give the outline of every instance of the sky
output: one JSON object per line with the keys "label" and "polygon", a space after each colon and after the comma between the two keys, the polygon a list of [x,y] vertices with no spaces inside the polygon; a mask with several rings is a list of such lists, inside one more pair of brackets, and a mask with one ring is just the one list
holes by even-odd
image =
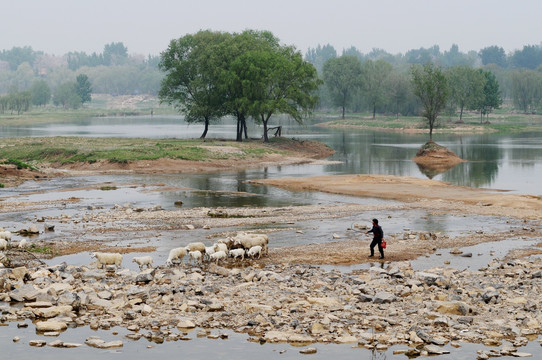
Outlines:
{"label": "sky", "polygon": [[157,55],[168,48],[169,41],[200,30],[239,32],[248,29],[271,31],[283,44],[293,45],[304,54],[310,48],[328,44],[333,45],[339,54],[353,46],[365,54],[377,47],[393,54],[402,53],[412,49],[427,48],[437,44],[442,52],[457,44],[461,52],[478,51],[484,47],[496,45],[503,48],[507,53],[520,49],[525,45],[540,45],[542,41],[542,0],[504,1],[500,0],[301,0],[103,0],[0,0],[2,15],[0,22],[0,50],[8,50],[14,47],[31,46],[33,50],[61,56],[71,51],[102,52],[106,43],[121,42],[127,47],[129,54]]}

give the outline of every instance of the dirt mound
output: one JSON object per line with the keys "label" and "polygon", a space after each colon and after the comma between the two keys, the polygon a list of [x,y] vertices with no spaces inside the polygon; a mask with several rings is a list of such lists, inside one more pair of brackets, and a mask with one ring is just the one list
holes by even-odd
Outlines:
{"label": "dirt mound", "polygon": [[443,169],[448,170],[457,164],[466,161],[459,157],[454,153],[446,148],[430,140],[417,151],[416,156],[412,160],[418,164],[423,165],[425,169],[430,169],[433,167],[441,173]]}
{"label": "dirt mound", "polygon": [[16,186],[27,180],[33,179],[44,178],[48,176],[40,172],[35,170],[25,169],[19,169],[16,165],[8,164],[0,164],[0,183],[7,187]]}

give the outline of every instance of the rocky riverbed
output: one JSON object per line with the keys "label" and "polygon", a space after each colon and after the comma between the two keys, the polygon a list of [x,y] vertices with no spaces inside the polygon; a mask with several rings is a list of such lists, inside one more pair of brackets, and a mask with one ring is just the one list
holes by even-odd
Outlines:
{"label": "rocky riverbed", "polygon": [[[349,343],[371,349],[384,350],[396,344],[408,344],[410,349],[400,351],[409,356],[447,353],[441,346],[447,344],[460,347],[462,342],[473,342],[495,347],[489,353],[481,352],[479,358],[509,355],[524,356],[517,348],[536,338],[542,330],[542,316],[538,299],[542,289],[542,258],[532,258],[512,261],[494,261],[480,271],[460,271],[449,268],[435,268],[422,271],[413,271],[409,262],[399,262],[346,274],[336,271],[328,271],[316,266],[295,266],[274,265],[225,268],[219,265],[160,267],[139,272],[110,266],[104,269],[63,264],[30,268],[1,269],[0,300],[6,302],[1,308],[0,322],[32,320],[38,333],[62,332],[71,327],[88,326],[92,329],[109,329],[117,325],[132,331],[127,337],[132,340],[144,338],[157,343],[187,339],[189,330],[198,327],[203,337],[213,329],[229,329],[248,334],[254,342],[286,342],[296,344],[327,343]],[[98,347],[122,347],[122,340],[110,343],[89,337],[87,345]],[[80,345],[57,342],[51,346],[68,347]]]}

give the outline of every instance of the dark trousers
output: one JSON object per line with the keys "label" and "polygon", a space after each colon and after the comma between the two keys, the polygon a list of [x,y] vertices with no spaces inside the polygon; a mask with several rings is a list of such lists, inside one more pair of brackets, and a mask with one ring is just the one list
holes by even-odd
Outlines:
{"label": "dark trousers", "polygon": [[384,257],[384,251],[381,245],[382,241],[382,239],[373,239],[373,240],[370,245],[371,256],[374,256],[374,248],[377,244],[378,245],[378,249],[382,257]]}

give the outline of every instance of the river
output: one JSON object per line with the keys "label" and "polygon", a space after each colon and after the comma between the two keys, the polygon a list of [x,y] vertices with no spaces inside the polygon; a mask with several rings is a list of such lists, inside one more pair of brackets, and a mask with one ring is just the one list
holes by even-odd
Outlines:
{"label": "river", "polygon": [[[338,174],[385,174],[442,180],[457,185],[506,190],[513,193],[541,195],[542,161],[542,134],[529,132],[505,135],[480,134],[464,135],[435,135],[433,139],[468,161],[442,174],[425,174],[411,159],[417,150],[427,139],[427,135],[322,128],[314,124],[303,126],[285,120],[280,123],[283,127],[283,136],[322,141],[337,151],[330,159],[333,163],[321,165],[296,165],[209,174],[153,175],[101,175],[93,177],[52,179],[37,182],[29,181],[16,188],[2,189],[0,198],[18,197],[22,200],[35,200],[74,196],[83,199],[79,207],[46,210],[29,214],[10,215],[3,218],[1,226],[18,224],[24,218],[75,212],[82,206],[93,205],[107,207],[127,201],[142,207],[159,204],[166,209],[174,209],[174,200],[182,199],[183,207],[244,206],[279,206],[324,203],[379,203],[383,200],[316,193],[293,193],[286,190],[249,185],[244,180],[260,178]],[[1,359],[32,359],[37,357],[47,360],[112,358],[125,359],[148,356],[185,357],[191,359],[221,359],[232,358],[291,359],[300,357],[299,348],[284,344],[266,344],[262,346],[248,341],[246,335],[229,332],[228,340],[211,340],[190,335],[194,340],[165,343],[158,345],[142,340],[135,342],[126,339],[124,348],[109,351],[92,349],[85,346],[73,349],[33,348],[28,346],[28,340],[45,337],[35,334],[32,325],[27,328],[17,328],[17,323],[12,322],[0,329]],[[97,137],[194,138],[201,134],[202,127],[198,125],[187,125],[174,116],[156,117],[95,118],[70,123],[9,127],[0,128],[0,137],[84,136]],[[473,217],[467,219],[450,216],[428,216],[424,214],[394,214],[394,221],[385,228],[392,233],[406,227],[457,234],[464,232],[475,223],[501,230],[506,228],[505,222],[497,218],[484,219]],[[403,359],[405,355],[393,355],[393,351],[406,347],[398,346],[384,352],[373,352],[348,345],[314,344],[319,352],[311,358],[324,359],[334,356],[343,359]],[[180,191],[144,191],[134,186],[123,186],[117,191],[105,192],[96,190],[76,190],[68,193],[58,191],[62,189],[89,186],[108,182],[130,184],[134,183],[152,185],[158,183],[192,189]],[[115,335],[110,331],[93,331],[88,328],[68,329],[60,337],[62,341],[82,343],[87,336],[98,335],[107,340],[123,339],[124,329],[113,329],[120,334]],[[486,348],[476,344],[464,344],[459,350],[446,346],[453,354],[439,356],[438,359],[472,359],[476,350]],[[235,124],[226,122],[210,126],[208,138],[234,138]],[[488,255],[486,261],[490,261],[489,250],[500,255],[514,244],[491,244],[475,251]],[[326,234],[344,229],[357,219],[353,216],[327,225]],[[440,265],[445,258],[441,256],[434,261],[430,258],[412,263],[415,268]],[[530,352],[537,356],[542,356],[538,342],[532,341],[522,351]],[[90,262],[86,255],[52,260],[57,261],[73,261]],[[251,124],[248,134],[253,137],[261,137],[261,128]],[[318,242],[321,228],[312,233],[308,232],[305,237]],[[286,236],[280,246],[300,239]],[[34,190],[50,190],[44,194],[34,194]],[[22,337],[20,342],[12,343],[13,336]],[[244,192],[251,196],[234,196],[238,192]]]}

